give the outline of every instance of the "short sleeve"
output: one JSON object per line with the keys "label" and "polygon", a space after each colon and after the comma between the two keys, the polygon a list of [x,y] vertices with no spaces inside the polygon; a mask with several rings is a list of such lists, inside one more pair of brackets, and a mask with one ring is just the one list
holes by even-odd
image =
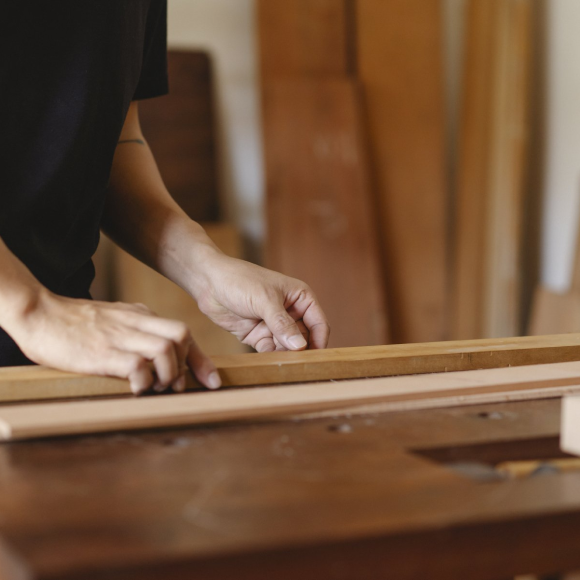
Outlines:
{"label": "short sleeve", "polygon": [[143,60],[142,68],[139,80],[133,99],[138,100],[161,96],[168,93],[167,50],[167,0],[152,0],[147,20],[144,43]]}

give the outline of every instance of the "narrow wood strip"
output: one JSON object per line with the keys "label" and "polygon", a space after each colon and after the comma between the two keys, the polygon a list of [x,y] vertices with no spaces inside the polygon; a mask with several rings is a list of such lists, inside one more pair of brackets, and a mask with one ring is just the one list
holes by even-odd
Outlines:
{"label": "narrow wood strip", "polygon": [[405,409],[405,402],[412,408],[421,408],[421,400],[447,399],[448,406],[465,405],[471,397],[486,396],[493,401],[504,401],[513,393],[537,391],[538,397],[550,396],[551,390],[572,387],[580,389],[580,362],[546,365],[536,365],[522,368],[496,369],[424,376],[397,377],[328,383],[312,383],[307,385],[178,395],[116,400],[51,403],[5,407],[0,410],[0,438],[4,440],[25,439],[53,436],[82,434],[120,430],[147,429],[224,422],[266,419],[292,414],[320,411],[374,403],[393,403],[395,410]]}
{"label": "narrow wood strip", "polygon": [[358,75],[364,90],[374,178],[378,196],[378,212],[381,225],[382,245],[388,268],[387,289],[392,320],[392,336],[395,342],[415,342],[442,340],[447,337],[447,216],[447,190],[445,147],[445,120],[442,4],[441,0],[357,0],[356,8]]}
{"label": "narrow wood strip", "polygon": [[[580,333],[551,336],[480,340],[333,349],[295,353],[290,352],[217,356],[213,358],[226,387],[294,383],[402,375],[414,375],[542,364],[580,360]],[[127,380],[80,375],[39,367],[0,368],[0,403],[26,401],[131,394]]]}

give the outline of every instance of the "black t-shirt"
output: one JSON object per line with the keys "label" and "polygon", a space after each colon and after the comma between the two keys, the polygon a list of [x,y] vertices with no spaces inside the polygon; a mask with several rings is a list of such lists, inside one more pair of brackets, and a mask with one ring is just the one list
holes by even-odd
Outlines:
{"label": "black t-shirt", "polygon": [[[131,101],[158,96],[167,93],[166,23],[167,0],[15,0],[2,6],[0,25],[0,236],[11,250],[46,287],[59,294],[72,297],[87,297],[94,272],[91,258],[98,244],[101,216],[115,148]],[[26,362],[20,352],[4,333],[0,332],[0,366]]]}

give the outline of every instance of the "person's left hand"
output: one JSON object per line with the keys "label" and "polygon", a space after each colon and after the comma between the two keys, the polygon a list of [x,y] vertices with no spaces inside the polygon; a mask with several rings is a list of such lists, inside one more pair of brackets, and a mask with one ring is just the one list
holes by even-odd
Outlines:
{"label": "person's left hand", "polygon": [[313,292],[305,283],[250,263],[229,257],[218,251],[205,260],[203,272],[196,272],[196,289],[193,293],[202,312],[218,325],[232,333],[242,342],[261,352],[327,348],[330,330],[328,321]]}

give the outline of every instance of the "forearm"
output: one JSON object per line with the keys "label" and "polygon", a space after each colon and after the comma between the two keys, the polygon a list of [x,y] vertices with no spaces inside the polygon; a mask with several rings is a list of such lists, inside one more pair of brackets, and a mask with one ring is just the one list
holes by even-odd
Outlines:
{"label": "forearm", "polygon": [[0,237],[0,326],[10,333],[35,306],[41,293],[46,290],[27,268],[10,250]]}
{"label": "forearm", "polygon": [[212,254],[219,252],[202,227],[187,216],[169,194],[163,182],[152,154],[140,130],[137,119],[131,122],[131,110],[115,155],[102,225],[103,229],[111,238],[137,258],[149,265],[195,295],[196,291],[196,277],[191,273],[202,269],[203,262]]}

